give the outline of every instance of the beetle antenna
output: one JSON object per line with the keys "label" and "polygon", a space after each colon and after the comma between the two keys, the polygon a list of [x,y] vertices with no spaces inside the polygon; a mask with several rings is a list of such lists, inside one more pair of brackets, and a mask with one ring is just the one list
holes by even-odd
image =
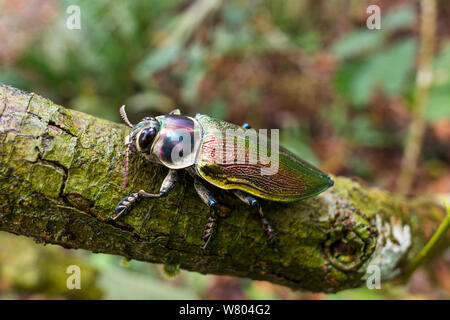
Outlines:
{"label": "beetle antenna", "polygon": [[132,128],[133,128],[133,126],[129,120],[128,120],[125,110],[125,105],[123,105],[120,109],[120,114],[122,118],[125,122],[126,124]]}
{"label": "beetle antenna", "polygon": [[123,190],[126,188],[128,173],[129,154],[131,143],[128,143],[125,155],[124,168],[123,178],[122,189]]}

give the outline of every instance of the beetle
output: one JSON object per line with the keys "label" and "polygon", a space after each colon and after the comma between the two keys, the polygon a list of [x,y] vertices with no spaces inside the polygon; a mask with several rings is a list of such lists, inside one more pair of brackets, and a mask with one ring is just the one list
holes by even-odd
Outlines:
{"label": "beetle", "polygon": [[[216,229],[219,205],[208,187],[213,186],[230,191],[245,203],[253,208],[258,214],[268,241],[278,251],[278,238],[264,214],[258,198],[272,201],[287,202],[298,201],[315,196],[332,186],[334,182],[328,175],[281,147],[273,148],[266,139],[264,145],[259,142],[262,135],[258,135],[258,141],[249,141],[251,127],[246,124],[242,127],[206,115],[198,114],[194,117],[185,116],[177,109],[168,114],[155,117],[146,117],[134,126],[128,119],[123,105],[120,109],[121,117],[132,130],[125,140],[126,147],[124,170],[123,189],[125,189],[128,172],[129,152],[136,151],[143,154],[146,159],[169,168],[169,172],[162,183],[159,193],[153,194],[141,190],[126,197],[118,204],[111,218],[115,220],[130,211],[140,198],[161,198],[167,196],[177,183],[177,170],[186,170],[193,177],[195,189],[201,199],[210,209],[209,217],[202,238],[203,243],[202,248],[206,248]],[[272,159],[278,159],[278,166],[275,171],[262,174],[262,169],[270,169],[267,163],[249,161],[250,156],[257,150],[269,151]],[[237,140],[244,148],[227,158],[229,151],[236,151],[235,146]],[[230,130],[234,133],[233,139],[224,138]],[[184,149],[180,147],[183,141],[188,143]]]}

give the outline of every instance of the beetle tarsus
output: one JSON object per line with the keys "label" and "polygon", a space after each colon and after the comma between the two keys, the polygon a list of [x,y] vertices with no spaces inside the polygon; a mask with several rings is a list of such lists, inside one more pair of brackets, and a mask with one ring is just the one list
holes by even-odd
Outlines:
{"label": "beetle tarsus", "polygon": [[215,233],[216,228],[216,224],[217,218],[215,214],[215,210],[214,207],[211,207],[210,212],[210,216],[207,223],[202,237],[202,241],[204,242],[203,246],[201,247],[204,251],[206,249],[209,243],[209,242]]}
{"label": "beetle tarsus", "polygon": [[272,246],[274,251],[278,252],[280,248],[278,238],[276,234],[266,218],[262,216],[261,221],[263,225],[264,232],[265,232],[268,243]]}
{"label": "beetle tarsus", "polygon": [[139,193],[134,193],[126,197],[120,202],[119,203],[115,209],[115,214],[110,219],[115,220],[119,218],[122,214],[126,213],[132,209],[132,208],[136,203],[139,199]]}
{"label": "beetle tarsus", "polygon": [[252,202],[251,206],[257,208],[260,219],[262,223],[263,228],[266,235],[266,238],[269,244],[273,249],[274,251],[278,252],[280,247],[279,246],[279,242],[276,233],[273,228],[269,223],[267,219],[264,215],[261,207],[258,201],[256,200],[255,199],[256,203]]}

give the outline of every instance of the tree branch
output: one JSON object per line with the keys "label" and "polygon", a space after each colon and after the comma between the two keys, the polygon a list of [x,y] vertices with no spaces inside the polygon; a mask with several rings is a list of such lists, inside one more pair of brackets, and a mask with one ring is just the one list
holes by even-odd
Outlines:
{"label": "tree branch", "polygon": [[[124,150],[124,139],[130,129],[124,125],[120,125],[61,107],[37,95],[0,85],[0,230],[31,237],[38,241],[58,244],[67,248],[77,248],[119,255],[132,259],[179,266],[185,269],[202,273],[223,274],[269,281],[298,289],[333,292],[362,285],[369,274],[366,272],[369,265],[377,265],[385,281],[399,276],[432,235],[445,215],[444,208],[433,199],[417,198],[411,199],[399,198],[377,189],[368,189],[349,179],[336,177],[334,187],[317,197],[308,200],[287,204],[263,201],[266,215],[278,232],[282,250],[277,253],[268,247],[256,214],[228,193],[215,189],[217,197],[228,209],[227,217],[220,219],[218,230],[207,251],[200,250],[201,236],[208,218],[208,211],[194,191],[191,178],[186,174],[180,176],[181,182],[164,200],[144,200],[129,214],[113,222],[109,218],[118,202],[129,193],[142,189],[151,192],[157,191],[167,170],[160,166],[155,166],[135,154],[131,156],[129,183],[125,193],[121,189]],[[148,211],[152,218],[140,233],[140,227]],[[448,234],[441,246],[448,247],[449,239]]]}

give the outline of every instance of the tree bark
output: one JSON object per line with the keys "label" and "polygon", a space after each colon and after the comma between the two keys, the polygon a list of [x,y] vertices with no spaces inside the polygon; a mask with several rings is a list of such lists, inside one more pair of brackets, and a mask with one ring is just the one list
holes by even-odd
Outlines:
{"label": "tree bark", "polygon": [[[201,237],[208,218],[208,209],[197,196],[188,175],[180,172],[180,182],[166,199],[142,200],[132,212],[114,222],[109,218],[118,202],[131,193],[143,189],[149,192],[157,192],[167,169],[147,162],[136,153],[131,156],[130,171],[127,191],[121,191],[124,151],[124,139],[131,128],[59,106],[44,98],[0,84],[0,230],[35,238],[39,242],[58,244],[67,248],[77,248],[118,255],[131,259],[166,264],[201,273],[222,274],[264,280],[298,289],[332,292],[364,285],[367,278],[374,274],[373,265],[384,281],[399,277],[411,261],[424,246],[445,216],[445,209],[433,198],[401,198],[375,188],[367,188],[347,178],[335,177],[335,186],[317,197],[303,201],[286,204],[262,201],[266,216],[278,233],[282,249],[276,253],[268,246],[256,213],[231,195],[218,189],[213,189],[227,215],[219,220],[217,232],[206,251],[201,251]],[[148,212],[152,218],[140,232],[140,227]],[[440,247],[448,247],[449,239],[448,234]]]}

